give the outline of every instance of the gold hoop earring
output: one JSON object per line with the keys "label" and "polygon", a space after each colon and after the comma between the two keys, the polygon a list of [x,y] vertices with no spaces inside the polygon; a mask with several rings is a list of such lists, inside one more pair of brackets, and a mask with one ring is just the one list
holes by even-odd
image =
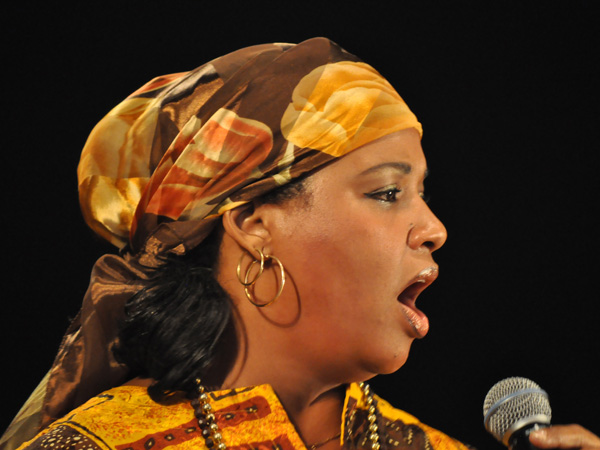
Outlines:
{"label": "gold hoop earring", "polygon": [[241,278],[241,267],[242,261],[246,252],[242,252],[242,254],[238,263],[236,271],[239,282],[245,287],[253,285],[262,274],[264,269],[265,257],[261,250],[256,249],[260,256],[260,266],[259,270],[255,276],[251,281],[248,281],[248,277],[251,269],[254,264],[258,262],[258,260],[253,260],[249,267],[247,271],[244,279]]}
{"label": "gold hoop earring", "polygon": [[[285,283],[285,270],[283,265],[277,257],[268,255],[264,255],[264,258],[275,261],[280,268],[281,276],[281,282],[277,294],[269,301],[265,303],[259,303],[254,299],[249,287],[253,285],[256,281],[259,276],[255,277],[252,283],[248,283],[248,278],[253,265],[259,262],[258,260],[254,260],[249,266],[244,279],[244,290],[247,298],[254,306],[259,307],[264,307],[270,305],[276,301],[280,296],[283,290]],[[264,263],[264,262],[261,258],[261,262]],[[261,252],[259,253],[262,255],[264,254]]]}

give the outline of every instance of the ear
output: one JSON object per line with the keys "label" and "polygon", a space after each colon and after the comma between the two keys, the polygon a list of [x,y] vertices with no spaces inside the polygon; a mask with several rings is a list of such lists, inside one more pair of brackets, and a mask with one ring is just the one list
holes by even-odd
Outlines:
{"label": "ear", "polygon": [[271,240],[271,236],[267,228],[263,216],[265,209],[252,202],[227,211],[223,215],[222,220],[224,231],[228,235],[242,248],[246,250],[253,255],[257,254],[256,250],[265,249],[266,253],[270,251],[269,247]]}

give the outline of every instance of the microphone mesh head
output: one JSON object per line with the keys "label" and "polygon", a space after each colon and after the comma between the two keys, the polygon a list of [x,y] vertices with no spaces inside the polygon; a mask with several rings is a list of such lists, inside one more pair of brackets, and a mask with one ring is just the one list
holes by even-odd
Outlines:
{"label": "microphone mesh head", "polygon": [[496,383],[489,391],[484,401],[483,410],[485,428],[498,440],[506,443],[506,433],[516,424],[529,418],[536,417],[537,421],[550,423],[551,415],[551,410],[547,394],[534,382],[528,379],[519,377],[511,377]]}

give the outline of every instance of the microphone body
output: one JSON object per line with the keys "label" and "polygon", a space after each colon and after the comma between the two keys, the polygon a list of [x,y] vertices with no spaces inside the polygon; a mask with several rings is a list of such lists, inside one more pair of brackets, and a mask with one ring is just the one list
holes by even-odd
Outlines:
{"label": "microphone body", "polygon": [[551,416],[551,410],[548,398],[548,394],[532,381],[522,377],[511,377],[496,383],[490,390],[485,398],[483,410],[484,416],[484,426],[496,439],[512,450],[538,450],[529,442],[529,434],[535,430],[550,426]]}

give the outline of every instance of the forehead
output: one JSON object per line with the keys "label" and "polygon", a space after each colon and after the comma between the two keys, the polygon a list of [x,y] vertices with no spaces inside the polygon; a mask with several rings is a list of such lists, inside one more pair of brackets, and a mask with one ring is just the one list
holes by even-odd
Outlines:
{"label": "forehead", "polygon": [[383,170],[397,171],[403,174],[414,174],[418,176],[423,175],[426,171],[426,161],[422,150],[419,133],[413,129],[407,129],[383,137],[359,148],[342,157],[322,170],[324,176],[330,177],[338,175],[356,176],[365,175]]}

